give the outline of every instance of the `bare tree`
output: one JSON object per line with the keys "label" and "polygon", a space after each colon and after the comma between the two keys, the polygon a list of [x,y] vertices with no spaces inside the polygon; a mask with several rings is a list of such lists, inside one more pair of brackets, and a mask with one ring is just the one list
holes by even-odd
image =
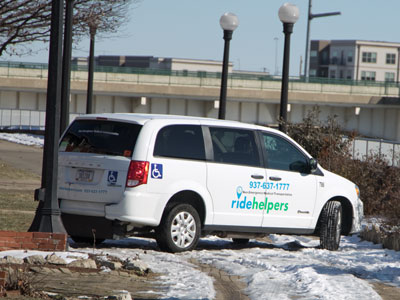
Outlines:
{"label": "bare tree", "polygon": [[[31,43],[39,41],[44,42],[48,42],[50,33],[51,7],[51,0],[0,0],[0,56],[5,53],[12,55],[25,54],[32,52],[30,48]],[[132,3],[136,3],[140,0],[74,0],[74,39],[78,40],[92,32],[97,33],[115,33],[126,21],[128,17],[129,8]]]}
{"label": "bare tree", "polygon": [[89,63],[88,76],[87,100],[86,113],[92,113],[93,80],[94,64],[94,58],[95,36],[98,34],[115,33],[119,27],[127,22],[127,12],[130,4],[133,2],[137,3],[140,0],[75,0],[77,1],[76,5],[84,9],[78,10],[76,18],[75,18],[78,22],[76,27],[81,30],[83,35],[86,32],[90,37]]}
{"label": "bare tree", "polygon": [[28,47],[31,42],[38,41],[48,41],[50,29],[51,7],[51,2],[47,0],[0,0],[0,56],[5,52],[12,54],[25,53],[30,51]]}
{"label": "bare tree", "polygon": [[110,33],[116,33],[121,26],[127,23],[129,18],[127,13],[131,5],[140,1],[138,0],[75,0],[75,17],[74,15],[75,25],[74,29],[79,37],[84,34],[89,35],[100,35]]}

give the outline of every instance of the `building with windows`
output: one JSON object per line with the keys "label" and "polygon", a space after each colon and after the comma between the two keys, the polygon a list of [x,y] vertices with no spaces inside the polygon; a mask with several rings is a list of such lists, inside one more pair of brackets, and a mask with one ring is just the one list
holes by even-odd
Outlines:
{"label": "building with windows", "polygon": [[399,63],[400,43],[394,43],[373,41],[351,40],[311,40],[310,54],[309,77],[322,77],[340,79],[345,79],[374,81],[399,82]]}

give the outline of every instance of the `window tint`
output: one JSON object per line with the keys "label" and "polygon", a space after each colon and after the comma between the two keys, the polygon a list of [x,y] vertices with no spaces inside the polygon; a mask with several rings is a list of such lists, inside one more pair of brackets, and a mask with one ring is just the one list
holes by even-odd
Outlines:
{"label": "window tint", "polygon": [[158,134],[156,140],[154,152],[154,156],[158,156],[190,159],[205,160],[205,151],[201,126],[191,125],[170,125],[172,126],[167,126],[161,129]]}
{"label": "window tint", "polygon": [[230,128],[210,128],[210,132],[212,140],[214,157],[214,161],[235,164],[253,166],[260,166],[260,162],[259,155],[253,131]]}
{"label": "window tint", "polygon": [[294,171],[303,173],[307,172],[308,166],[308,159],[293,145],[288,141],[278,136],[273,135],[269,134],[263,133],[263,138],[266,151],[267,161],[267,167],[271,169],[275,169],[287,171]]}
{"label": "window tint", "polygon": [[84,152],[111,155],[116,155],[130,157],[133,152],[139,132],[142,127],[141,125],[128,123],[102,120],[76,120],[71,125],[61,141],[59,150],[62,152]]}

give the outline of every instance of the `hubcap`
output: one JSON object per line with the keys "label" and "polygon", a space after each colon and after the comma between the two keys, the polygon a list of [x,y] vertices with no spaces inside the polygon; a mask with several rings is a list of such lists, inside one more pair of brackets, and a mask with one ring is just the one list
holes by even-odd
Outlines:
{"label": "hubcap", "polygon": [[196,225],[194,217],[190,213],[186,212],[181,212],[176,215],[172,222],[171,229],[171,234],[172,240],[177,247],[181,248],[185,248],[191,245],[195,238],[196,230]]}

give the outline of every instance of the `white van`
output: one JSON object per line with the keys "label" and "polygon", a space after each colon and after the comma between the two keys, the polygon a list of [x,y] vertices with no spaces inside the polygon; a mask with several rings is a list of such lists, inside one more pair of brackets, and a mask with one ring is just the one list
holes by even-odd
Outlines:
{"label": "white van", "polygon": [[76,241],[96,241],[133,235],[154,236],[161,250],[177,252],[195,249],[200,237],[206,235],[217,235],[223,237],[232,237],[235,243],[245,243],[252,238],[272,233],[320,235],[321,248],[332,250],[338,249],[341,234],[346,235],[359,231],[363,210],[358,188],[355,184],[322,168],[306,151],[288,136],[274,129],[232,121],[165,115],[135,114],[113,114],[82,115],[74,120],[61,138],[59,153],[59,188],[58,193],[63,222],[68,233]]}

